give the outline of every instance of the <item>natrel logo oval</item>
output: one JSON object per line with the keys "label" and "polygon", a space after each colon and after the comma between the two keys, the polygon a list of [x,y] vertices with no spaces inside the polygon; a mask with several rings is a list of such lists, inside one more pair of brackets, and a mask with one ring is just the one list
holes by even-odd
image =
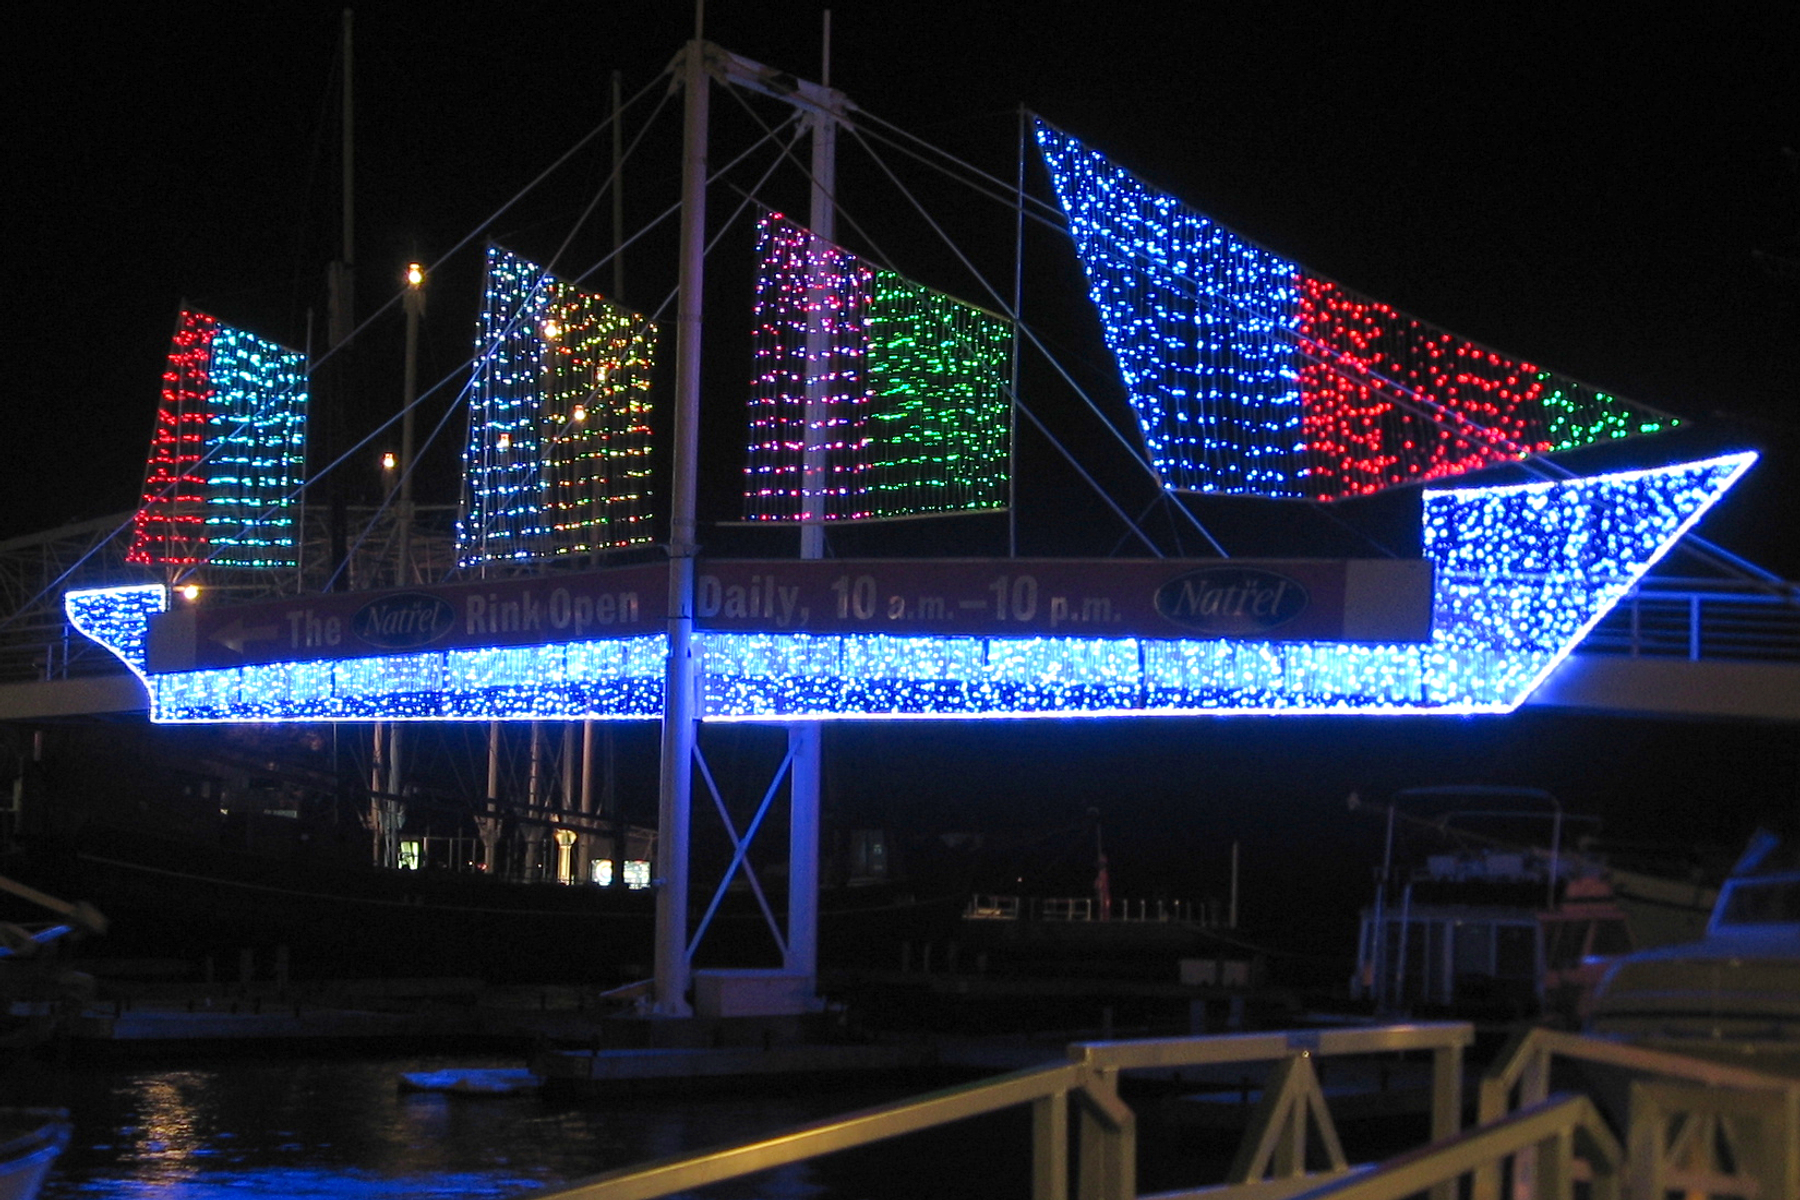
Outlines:
{"label": "natrel logo oval", "polygon": [[1221,566],[1192,571],[1167,581],[1155,593],[1155,607],[1164,618],[1205,635],[1224,637],[1247,637],[1269,632],[1299,616],[1308,607],[1309,595],[1301,584],[1285,576],[1256,568]]}
{"label": "natrel logo oval", "polygon": [[366,643],[385,649],[411,649],[425,646],[447,635],[454,628],[455,614],[452,605],[442,598],[422,593],[401,593],[370,601],[357,611],[351,621],[352,633]]}

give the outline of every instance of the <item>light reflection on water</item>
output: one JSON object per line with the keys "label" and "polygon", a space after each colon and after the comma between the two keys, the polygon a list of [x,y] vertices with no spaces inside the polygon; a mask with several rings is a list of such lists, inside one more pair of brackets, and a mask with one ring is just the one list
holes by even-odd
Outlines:
{"label": "light reflection on water", "polygon": [[[177,1070],[143,1066],[75,1068],[30,1080],[28,1102],[61,1104],[72,1111],[75,1135],[40,1194],[46,1199],[176,1197],[206,1200],[228,1197],[507,1197],[653,1158],[752,1138],[797,1123],[878,1103],[904,1093],[903,1089],[797,1087],[786,1094],[637,1098],[562,1103],[533,1096],[458,1098],[398,1091],[401,1072],[477,1066],[519,1066],[518,1059],[461,1057],[374,1060],[282,1059],[270,1062],[227,1062]],[[824,1169],[804,1163],[708,1190],[708,1197],[825,1200],[887,1193],[881,1181],[867,1186],[841,1160]]]}

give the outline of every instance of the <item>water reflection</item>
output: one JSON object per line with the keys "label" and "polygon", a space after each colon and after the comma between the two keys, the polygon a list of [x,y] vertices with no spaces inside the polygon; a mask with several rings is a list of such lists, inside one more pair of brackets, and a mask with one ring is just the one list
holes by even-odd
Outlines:
{"label": "water reflection", "polygon": [[[28,1101],[60,1104],[72,1110],[75,1136],[41,1194],[46,1198],[236,1197],[510,1197],[648,1159],[749,1139],[797,1123],[879,1102],[903,1093],[900,1088],[805,1089],[782,1095],[644,1098],[628,1095],[591,1102],[559,1103],[532,1096],[465,1098],[399,1092],[402,1072],[477,1066],[518,1066],[517,1058],[474,1059],[466,1056],[375,1060],[326,1059],[220,1063],[200,1068],[73,1068],[32,1080]],[[707,1190],[708,1197],[795,1200],[882,1195],[887,1189],[803,1163]]]}

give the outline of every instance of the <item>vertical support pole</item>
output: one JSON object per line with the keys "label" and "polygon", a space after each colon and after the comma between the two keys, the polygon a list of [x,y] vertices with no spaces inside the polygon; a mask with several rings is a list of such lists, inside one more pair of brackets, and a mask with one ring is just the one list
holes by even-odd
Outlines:
{"label": "vertical support pole", "polygon": [[378,796],[385,788],[384,723],[378,721],[373,724],[371,747],[369,821],[371,840],[372,865],[385,866],[383,851],[384,845],[381,801]]}
{"label": "vertical support pole", "polygon": [[591,719],[587,719],[582,722],[581,779],[580,785],[579,810],[584,815],[593,814],[593,771],[595,722]]}
{"label": "vertical support pole", "polygon": [[[822,732],[815,721],[788,724],[790,826],[787,937],[783,968],[790,973],[816,978],[819,834]],[[812,561],[824,557],[823,495],[825,486],[825,454],[822,435],[830,385],[831,333],[828,327],[835,305],[822,280],[814,277],[808,287],[807,359],[810,367],[806,385],[800,558]],[[809,117],[811,144],[809,226],[816,241],[829,241],[835,237],[835,168],[836,116],[829,111],[816,111]],[[821,83],[829,87],[829,13],[824,27],[825,59]]]}
{"label": "vertical support pole", "polygon": [[698,37],[688,44],[683,68],[684,116],[680,262],[669,552],[668,643],[661,745],[653,999],[657,1013],[682,1017],[692,1012],[686,997],[691,976],[687,950],[689,839],[697,713],[692,637],[693,631],[699,417],[709,82],[704,63],[705,45]]}
{"label": "vertical support pole", "polygon": [[393,722],[388,724],[387,749],[387,780],[385,789],[391,796],[398,796],[402,793],[403,779],[403,739],[404,727],[401,723]]}
{"label": "vertical support pole", "polygon": [[1117,1097],[1117,1069],[1103,1069],[1092,1071],[1088,1088],[1079,1107],[1079,1160],[1077,1166],[1078,1200],[1135,1200],[1136,1135],[1127,1110]]}
{"label": "vertical support pole", "polygon": [[[1541,1045],[1534,1045],[1520,1074],[1518,1107],[1522,1109],[1541,1103],[1548,1098],[1551,1066],[1551,1053]],[[1539,1194],[1539,1167],[1540,1149],[1528,1146],[1515,1155],[1513,1177],[1513,1196],[1518,1200],[1534,1200]]]}
{"label": "vertical support pole", "polygon": [[563,726],[562,749],[561,793],[558,806],[564,812],[574,811],[577,805],[575,786],[576,757],[575,744],[575,723],[566,721]]}
{"label": "vertical support pole", "polygon": [[542,722],[535,720],[530,723],[530,746],[527,793],[527,806],[535,819],[539,809],[545,807],[543,775],[544,735]]}
{"label": "vertical support pole", "polygon": [[486,816],[477,819],[477,827],[481,834],[486,870],[491,877],[501,878],[503,874],[498,858],[500,831],[499,799],[502,726],[498,720],[490,720],[487,732]]}
{"label": "vertical support pole", "polygon": [[1108,1193],[1108,1143],[1107,1132],[1085,1103],[1079,1108],[1078,1125],[1077,1200],[1106,1200]]}
{"label": "vertical support pole", "polygon": [[1537,1189],[1532,1195],[1549,1200],[1567,1200],[1572,1194],[1573,1130],[1563,1128],[1540,1142],[1535,1149],[1538,1169]]}
{"label": "vertical support pole", "polygon": [[[1431,1138],[1433,1142],[1441,1142],[1460,1133],[1463,1087],[1463,1060],[1461,1047],[1455,1046],[1439,1046],[1433,1052]],[[1456,1180],[1434,1185],[1431,1192],[1431,1200],[1456,1200],[1458,1189]]]}
{"label": "vertical support pole", "polygon": [[411,541],[414,518],[413,484],[416,449],[416,426],[417,368],[419,329],[424,312],[424,274],[420,264],[413,263],[408,266],[403,304],[405,316],[405,357],[403,378],[401,448],[397,467],[399,474],[396,518],[398,523],[396,587],[410,587],[413,583]]}
{"label": "vertical support pole", "polygon": [[816,979],[819,878],[821,747],[823,731],[818,722],[790,723],[787,731],[792,760],[789,770],[790,810],[787,936],[783,966],[786,972]]}
{"label": "vertical support pole", "polygon": [[1239,854],[1240,842],[1234,839],[1231,848],[1229,905],[1227,927],[1234,930],[1238,927]]}
{"label": "vertical support pole", "polygon": [[1068,1157],[1069,1149],[1068,1094],[1060,1091],[1033,1101],[1032,1110],[1033,1147],[1032,1200],[1068,1200]]}
{"label": "vertical support pole", "polygon": [[1031,117],[1022,104],[1019,109],[1019,121],[1015,197],[1015,251],[1008,392],[1008,451],[1009,455],[1007,515],[1008,527],[1008,558],[1016,558],[1018,553],[1017,523],[1018,401],[1022,296],[1026,153]]}

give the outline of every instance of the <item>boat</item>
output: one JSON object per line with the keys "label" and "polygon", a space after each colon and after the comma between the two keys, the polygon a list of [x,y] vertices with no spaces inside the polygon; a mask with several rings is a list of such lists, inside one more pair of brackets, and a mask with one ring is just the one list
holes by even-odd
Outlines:
{"label": "boat", "polygon": [[[65,1030],[68,1016],[94,993],[94,979],[73,967],[58,953],[86,936],[103,934],[109,925],[105,917],[89,903],[72,904],[8,877],[0,875],[0,1051],[9,1057],[0,1066],[10,1065],[12,1059],[38,1047]],[[47,909],[53,919],[42,919]]]}
{"label": "boat", "polygon": [[33,1200],[52,1164],[68,1143],[73,1129],[66,1110],[40,1107],[0,1107],[0,1200]]}
{"label": "boat", "polygon": [[1760,1069],[1800,1072],[1800,863],[1791,847],[1769,831],[1758,831],[1722,886],[1704,936],[1696,941],[1640,951],[1617,960],[1598,985],[1586,1026],[1590,1032],[1651,1046],[1737,1062],[1753,1058]]}
{"label": "boat", "polygon": [[456,1097],[479,1097],[512,1096],[537,1091],[543,1086],[543,1079],[527,1068],[459,1068],[402,1073],[397,1086],[401,1092],[435,1093]]}
{"label": "boat", "polygon": [[[1564,811],[1558,799],[1540,789],[1476,785],[1407,789],[1384,810],[1390,821],[1387,856],[1380,869],[1377,900],[1360,913],[1356,971],[1350,983],[1350,996],[1377,1009],[1507,1020],[1533,1017],[1577,1027],[1588,1014],[1596,985],[1612,965],[1635,950],[1676,941],[1702,911],[1692,901],[1709,893],[1691,882],[1613,868],[1581,842],[1564,845],[1564,827],[1587,819]],[[1398,820],[1423,847],[1394,864],[1393,822]],[[1520,838],[1521,824],[1554,823],[1549,845]],[[1510,838],[1454,825],[1475,816]],[[1428,816],[1425,808],[1454,809]],[[1352,809],[1368,807],[1352,796]]]}
{"label": "boat", "polygon": [[[92,979],[71,970],[56,954],[66,943],[84,935],[104,933],[108,922],[92,905],[69,903],[0,875],[0,1055],[0,1076],[64,1028],[64,1019],[92,993]],[[32,1200],[54,1161],[69,1141],[73,1129],[67,1111],[59,1108],[0,1105],[0,1200]],[[15,919],[14,905],[23,905],[41,918],[47,909],[53,920]]]}
{"label": "boat", "polygon": [[[1752,464],[1750,453],[1571,477],[1520,475],[1548,453],[1659,433],[1673,418],[1425,324],[1282,260],[1154,189],[1069,134],[1038,120],[1031,139],[1050,176],[1055,203],[1016,201],[1063,224],[1089,282],[1159,503],[1211,539],[1181,496],[1347,505],[1382,492],[1416,491],[1419,558],[1173,557],[1127,518],[1152,559],[821,557],[827,528],[870,545],[888,530],[1009,510],[1015,389],[1005,367],[1024,328],[838,242],[831,189],[808,177],[806,222],[761,207],[747,241],[756,281],[741,516],[709,531],[744,555],[702,555],[694,532],[700,351],[677,354],[671,478],[651,480],[645,408],[657,376],[653,321],[545,262],[489,245],[453,550],[434,566],[412,535],[411,444],[390,457],[393,509],[359,541],[398,549],[359,578],[338,516],[323,561],[303,556],[305,357],[194,309],[179,318],[130,552],[137,579],[66,594],[70,626],[113,653],[144,684],[154,735],[172,749],[147,781],[77,747],[58,766],[113,812],[143,804],[137,828],[110,818],[24,836],[81,864],[80,888],[121,888],[117,911],[218,958],[249,947],[238,972],[379,969],[622,971],[646,958],[639,931],[664,896],[686,909],[686,819],[712,787],[729,833],[703,927],[772,915],[785,889],[755,879],[748,844],[775,794],[796,791],[818,744],[797,730],[843,719],[1510,712]],[[671,66],[692,105],[715,85],[799,108],[820,153],[855,111],[844,96],[695,39]],[[590,795],[595,724],[660,720],[657,839]],[[881,834],[839,829],[841,910],[876,925],[930,917],[935,900],[869,866]],[[697,726],[774,726],[786,739],[739,805],[692,771]],[[683,328],[698,330],[706,179],[684,193]],[[484,743],[487,787],[467,768],[459,785],[424,781],[424,741]],[[243,730],[235,753],[180,751],[179,727]],[[651,957],[692,955],[684,919],[659,932]],[[788,862],[795,896],[812,893],[816,851],[801,847]],[[413,329],[427,271],[415,268],[397,298]],[[800,555],[769,553],[768,531],[799,532]],[[507,795],[494,779],[510,753],[526,780]],[[878,939],[852,931],[842,944],[868,951]],[[667,498],[664,544],[650,501]]]}
{"label": "boat", "polygon": [[[628,822],[618,843],[606,818],[500,798],[490,816],[491,800],[410,788],[398,856],[389,864],[373,860],[370,830],[357,818],[369,792],[336,783],[328,744],[308,750],[310,731],[291,726],[261,731],[246,744],[218,731],[116,725],[47,729],[12,858],[39,889],[93,898],[112,916],[106,939],[81,945],[76,965],[116,993],[159,983],[303,986],[323,980],[470,977],[494,984],[555,982],[610,987],[642,976],[650,960],[655,907],[647,867],[654,854],[654,831]],[[955,875],[938,877],[885,830],[828,828],[820,938],[835,963],[888,966],[901,941],[944,940],[967,889]],[[768,942],[754,897],[741,888],[728,894],[716,915],[712,954],[738,964],[768,961]],[[557,872],[555,829],[581,831],[585,848],[609,866],[615,844],[624,852],[621,874],[603,879],[586,861],[580,879]],[[498,826],[484,843],[480,822]]]}

